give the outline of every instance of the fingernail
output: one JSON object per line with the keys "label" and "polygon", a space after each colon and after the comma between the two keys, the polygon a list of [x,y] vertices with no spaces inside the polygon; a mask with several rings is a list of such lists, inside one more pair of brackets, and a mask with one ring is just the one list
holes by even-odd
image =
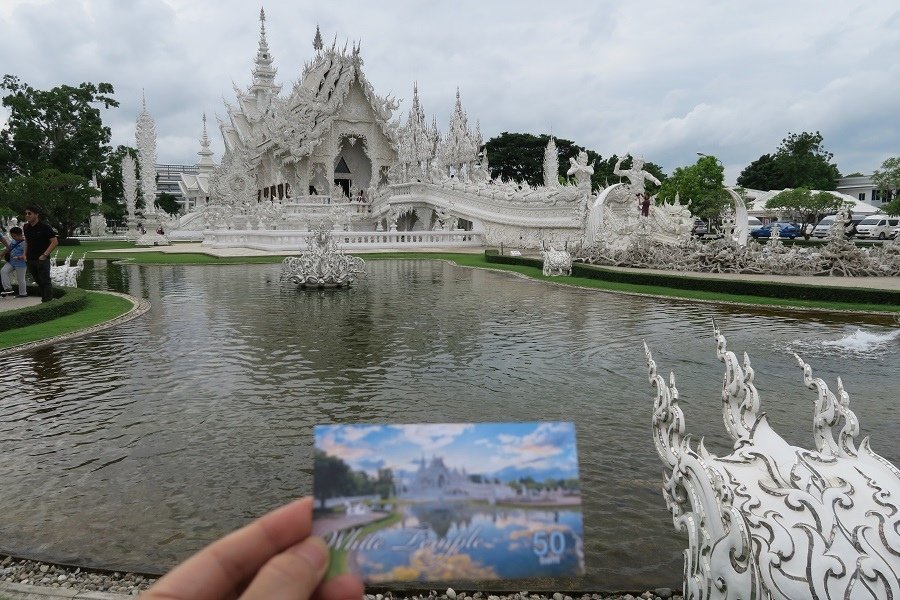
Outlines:
{"label": "fingernail", "polygon": [[328,557],[328,549],[324,541],[318,537],[310,537],[294,547],[292,550],[295,554],[305,559],[317,572],[321,570],[325,567]]}

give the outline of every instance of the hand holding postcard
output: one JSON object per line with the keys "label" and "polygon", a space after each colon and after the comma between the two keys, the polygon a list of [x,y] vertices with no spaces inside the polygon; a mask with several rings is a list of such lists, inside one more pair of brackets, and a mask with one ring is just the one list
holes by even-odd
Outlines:
{"label": "hand holding postcard", "polygon": [[381,425],[322,425],[315,427],[314,496],[314,534],[324,537],[331,551],[330,576],[351,572],[368,582],[478,580],[581,575],[584,570],[581,503],[574,424],[564,422]]}

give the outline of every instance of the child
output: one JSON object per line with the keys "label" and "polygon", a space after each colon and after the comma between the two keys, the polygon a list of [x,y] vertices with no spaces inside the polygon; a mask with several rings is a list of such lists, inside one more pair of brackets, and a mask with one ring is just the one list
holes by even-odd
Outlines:
{"label": "child", "polygon": [[19,227],[12,227],[9,231],[12,239],[5,244],[8,246],[8,261],[0,270],[0,284],[2,284],[2,291],[0,294],[5,297],[13,294],[10,278],[11,273],[15,271],[18,284],[18,298],[27,297],[25,277],[26,273],[26,261],[25,257],[26,243],[23,233],[23,230]]}

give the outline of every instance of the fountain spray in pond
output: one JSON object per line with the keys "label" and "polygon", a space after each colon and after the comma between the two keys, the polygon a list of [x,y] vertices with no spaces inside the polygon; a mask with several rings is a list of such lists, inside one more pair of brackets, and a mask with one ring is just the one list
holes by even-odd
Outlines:
{"label": "fountain spray in pond", "polygon": [[323,220],[307,239],[307,250],[298,257],[286,257],[282,264],[281,281],[288,281],[297,285],[301,288],[338,288],[350,285],[364,270],[364,261],[359,257],[346,255],[339,249],[331,234],[330,228]]}

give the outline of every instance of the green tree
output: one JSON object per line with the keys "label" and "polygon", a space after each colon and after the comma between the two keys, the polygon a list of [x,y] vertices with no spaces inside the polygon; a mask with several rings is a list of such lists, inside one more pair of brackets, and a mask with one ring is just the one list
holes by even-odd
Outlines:
{"label": "green tree", "polygon": [[821,191],[814,194],[808,189],[802,187],[780,192],[766,202],[766,209],[785,211],[801,222],[804,230],[806,225],[810,223],[817,223],[822,216],[837,212],[844,203],[843,199],[836,195],[825,191]]}
{"label": "green tree", "polygon": [[5,75],[0,86],[6,93],[1,104],[10,112],[7,122],[0,132],[0,192],[4,197],[0,204],[18,212],[26,203],[34,203],[42,207],[50,224],[57,228],[60,237],[65,238],[91,214],[90,197],[98,192],[88,184],[93,174],[99,175],[102,182],[111,149],[109,143],[111,132],[102,122],[100,107],[108,108],[119,106],[111,95],[115,92],[109,83],[83,83],[78,86],[61,85],[47,91],[35,89],[12,75]]}
{"label": "green tree", "polygon": [[16,214],[22,215],[25,206],[31,204],[39,206],[43,211],[47,220],[57,231],[60,238],[67,238],[75,228],[86,221],[91,213],[90,198],[100,193],[84,178],[75,174],[61,172],[53,167],[41,171],[32,176],[19,176],[4,185],[2,191],[5,197],[0,202],[13,208]]}
{"label": "green tree", "polygon": [[885,160],[879,169],[874,172],[872,176],[872,180],[880,191],[887,192],[893,200],[882,207],[882,210],[887,211],[889,206],[892,211],[887,214],[900,214],[900,209],[896,208],[898,198],[900,198],[900,157],[893,157]]}
{"label": "green tree", "polygon": [[837,166],[832,163],[833,154],[824,148],[822,134],[818,132],[791,133],[783,140],[774,154],[764,154],[745,168],[737,179],[737,185],[747,188],[766,190],[789,189],[804,187],[808,189],[835,190],[840,176]]}
{"label": "green tree", "polygon": [[314,476],[316,483],[314,490],[314,498],[321,502],[324,509],[324,501],[330,498],[343,496],[352,495],[355,484],[353,473],[349,466],[339,458],[331,456],[318,449],[314,451]]}
{"label": "green tree", "polygon": [[29,176],[51,167],[61,172],[76,174],[89,180],[93,173],[103,173],[109,152],[110,128],[103,125],[100,110],[96,105],[100,104],[107,108],[119,106],[112,97],[113,87],[108,83],[82,83],[77,87],[62,85],[47,91],[35,89],[12,75],[5,75],[0,88],[7,92],[2,103],[10,112],[6,127],[0,131],[0,171],[7,181],[16,176]]}
{"label": "green tree", "polygon": [[181,207],[176,196],[163,191],[157,199],[156,205],[170,215],[174,215],[178,213]]}
{"label": "green tree", "polygon": [[682,203],[686,203],[693,215],[702,218],[714,218],[731,202],[730,197],[724,187],[724,169],[720,161],[714,156],[706,155],[699,157],[694,165],[676,168],[671,177],[663,181],[659,193],[660,199],[667,202],[673,202],[677,193]]}
{"label": "green tree", "polygon": [[135,149],[124,145],[120,145],[109,154],[106,170],[99,179],[102,195],[103,204],[101,209],[106,219],[114,221],[123,221],[125,214],[124,191],[122,185],[122,161],[126,155],[130,155],[137,161],[137,153]]}

